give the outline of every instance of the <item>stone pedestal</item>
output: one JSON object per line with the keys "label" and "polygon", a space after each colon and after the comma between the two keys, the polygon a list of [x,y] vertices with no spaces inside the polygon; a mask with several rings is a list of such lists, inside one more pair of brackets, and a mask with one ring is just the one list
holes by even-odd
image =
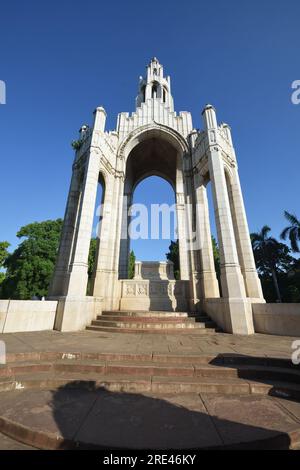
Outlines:
{"label": "stone pedestal", "polygon": [[155,280],[174,280],[174,267],[173,262],[169,261],[165,262],[153,261],[136,261],[135,263],[134,276],[134,280],[144,279]]}
{"label": "stone pedestal", "polygon": [[65,331],[75,331],[82,330],[94,320],[102,311],[102,299],[95,297],[75,297],[68,296],[59,298],[58,301],[56,316],[54,326],[54,330]]}

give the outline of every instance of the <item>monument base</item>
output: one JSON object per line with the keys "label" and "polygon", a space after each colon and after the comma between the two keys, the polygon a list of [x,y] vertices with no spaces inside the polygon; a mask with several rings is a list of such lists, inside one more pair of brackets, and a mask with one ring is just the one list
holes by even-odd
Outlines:
{"label": "monument base", "polygon": [[85,329],[101,312],[102,304],[102,299],[97,297],[74,297],[69,296],[65,297],[60,297],[58,300],[54,329],[61,331],[77,331]]}
{"label": "monument base", "polygon": [[203,300],[203,311],[212,318],[212,320],[226,332],[243,335],[247,335],[254,334],[254,330],[251,299],[235,298],[211,298]]}
{"label": "monument base", "polygon": [[153,311],[157,310],[168,311],[188,311],[188,299],[189,281],[161,280],[137,280],[121,280],[121,289],[120,310],[134,310]]}

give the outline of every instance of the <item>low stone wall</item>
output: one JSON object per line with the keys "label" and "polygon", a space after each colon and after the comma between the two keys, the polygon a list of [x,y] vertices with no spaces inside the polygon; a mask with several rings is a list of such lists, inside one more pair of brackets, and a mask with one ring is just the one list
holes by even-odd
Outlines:
{"label": "low stone wall", "polygon": [[53,330],[57,306],[57,301],[42,301],[20,300],[0,300],[0,333],[23,332],[30,331]]}
{"label": "low stone wall", "polygon": [[285,336],[300,336],[300,303],[256,303],[252,305],[253,316],[255,332],[260,333],[271,334]]}

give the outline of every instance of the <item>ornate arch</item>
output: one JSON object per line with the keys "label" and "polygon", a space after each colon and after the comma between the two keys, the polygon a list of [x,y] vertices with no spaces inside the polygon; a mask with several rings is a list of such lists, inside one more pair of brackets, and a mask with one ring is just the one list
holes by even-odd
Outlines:
{"label": "ornate arch", "polygon": [[117,151],[117,159],[122,159],[125,163],[128,157],[133,148],[141,142],[148,138],[155,137],[163,139],[167,141],[175,147],[180,153],[185,154],[189,152],[189,148],[186,140],[176,131],[170,127],[165,125],[159,124],[154,121],[153,123],[138,127],[128,134],[124,140],[121,143]]}

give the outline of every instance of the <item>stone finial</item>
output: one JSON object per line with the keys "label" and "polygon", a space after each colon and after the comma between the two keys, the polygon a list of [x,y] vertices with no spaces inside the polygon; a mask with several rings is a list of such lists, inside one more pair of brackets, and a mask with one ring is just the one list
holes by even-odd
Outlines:
{"label": "stone finial", "polygon": [[221,125],[225,132],[228,140],[231,145],[233,145],[231,133],[231,127],[226,123],[222,123]]}
{"label": "stone finial", "polygon": [[94,130],[96,130],[104,132],[105,128],[106,117],[107,115],[105,109],[102,107],[97,107],[94,112]]}
{"label": "stone finial", "polygon": [[216,111],[213,105],[209,104],[207,104],[204,108],[202,112],[202,115],[205,129],[217,128],[217,124]]}

